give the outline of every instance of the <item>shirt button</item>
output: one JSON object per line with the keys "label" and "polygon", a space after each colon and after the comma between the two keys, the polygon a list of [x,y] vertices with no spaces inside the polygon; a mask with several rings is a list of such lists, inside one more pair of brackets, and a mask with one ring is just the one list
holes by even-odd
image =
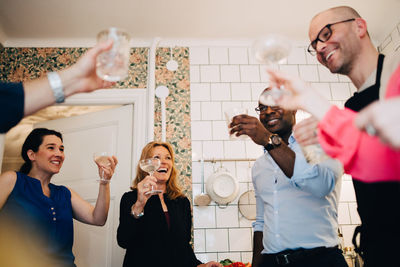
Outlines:
{"label": "shirt button", "polygon": [[51,210],[54,210],[54,207],[51,207]]}
{"label": "shirt button", "polygon": [[274,190],[273,193],[276,194],[277,192],[277,190]]}
{"label": "shirt button", "polygon": [[55,213],[57,212],[53,212],[53,215],[57,214]]}
{"label": "shirt button", "polygon": [[56,221],[56,218],[53,218],[53,221]]}
{"label": "shirt button", "polygon": [[274,235],[278,238],[280,237],[280,234],[278,234]]}
{"label": "shirt button", "polygon": [[278,211],[274,211],[274,214],[278,214]]}

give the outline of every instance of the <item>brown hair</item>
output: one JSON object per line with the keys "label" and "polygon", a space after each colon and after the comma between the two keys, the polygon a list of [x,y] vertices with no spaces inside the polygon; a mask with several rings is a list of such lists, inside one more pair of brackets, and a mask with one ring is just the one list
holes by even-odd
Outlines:
{"label": "brown hair", "polygon": [[[167,149],[171,156],[172,163],[172,167],[171,174],[167,182],[166,187],[166,192],[167,196],[171,199],[175,199],[179,197],[183,197],[184,196],[179,185],[178,176],[178,172],[175,166],[175,160],[174,151],[170,143],[164,142],[160,142],[154,141],[147,144],[142,150],[140,160],[150,158],[152,150],[156,147],[161,146]],[[138,161],[136,169],[136,176],[131,187],[132,190],[137,188],[138,183],[142,181],[148,174],[141,169]]]}

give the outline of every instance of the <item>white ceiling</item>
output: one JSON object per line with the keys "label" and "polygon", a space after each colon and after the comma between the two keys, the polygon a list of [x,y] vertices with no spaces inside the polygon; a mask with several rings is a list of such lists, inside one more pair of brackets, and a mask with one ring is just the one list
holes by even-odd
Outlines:
{"label": "white ceiling", "polygon": [[105,28],[112,26],[121,27],[130,32],[136,43],[147,42],[155,37],[159,37],[163,40],[179,40],[250,39],[270,33],[279,33],[284,34],[297,41],[303,42],[307,40],[308,25],[311,18],[318,12],[330,7],[341,5],[349,5],[353,7],[367,20],[370,33],[375,43],[379,44],[394,28],[400,20],[400,0],[351,0],[347,1],[335,0],[220,0],[68,0],[0,0],[0,40],[5,46],[22,45],[33,46],[39,42],[44,42],[57,40],[62,43],[77,42],[84,40],[95,40],[96,33]]}

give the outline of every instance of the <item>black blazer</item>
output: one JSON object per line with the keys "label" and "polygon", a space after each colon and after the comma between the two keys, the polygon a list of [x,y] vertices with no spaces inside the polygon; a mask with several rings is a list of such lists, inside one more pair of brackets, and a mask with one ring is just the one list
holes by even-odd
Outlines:
{"label": "black blazer", "polygon": [[191,234],[192,220],[190,202],[186,197],[181,197],[171,201],[164,193],[164,200],[168,208],[168,212],[170,216],[170,228],[169,230],[164,213],[158,195],[150,197],[144,208],[144,216],[138,219],[134,218],[131,214],[131,206],[137,201],[137,191],[135,190],[123,194],[120,205],[120,221],[117,232],[117,239],[119,246],[126,249],[123,267],[143,266],[152,267],[166,266],[187,267],[194,267],[201,263],[196,257],[190,244],[191,238]]}

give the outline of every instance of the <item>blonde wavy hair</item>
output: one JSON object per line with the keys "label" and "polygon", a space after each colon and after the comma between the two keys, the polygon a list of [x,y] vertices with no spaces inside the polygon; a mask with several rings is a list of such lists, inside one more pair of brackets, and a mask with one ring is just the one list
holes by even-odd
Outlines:
{"label": "blonde wavy hair", "polygon": [[[151,156],[152,150],[156,147],[161,146],[167,149],[171,156],[172,163],[172,167],[171,174],[167,182],[166,187],[166,192],[167,196],[171,199],[175,199],[179,197],[183,197],[184,196],[180,187],[178,179],[178,172],[175,166],[175,160],[174,151],[171,145],[166,142],[162,142],[152,141],[145,146],[142,151],[141,155],[140,160],[152,157]],[[141,169],[138,161],[136,169],[136,176],[131,187],[132,190],[137,188],[138,183],[140,183],[148,174]]]}

